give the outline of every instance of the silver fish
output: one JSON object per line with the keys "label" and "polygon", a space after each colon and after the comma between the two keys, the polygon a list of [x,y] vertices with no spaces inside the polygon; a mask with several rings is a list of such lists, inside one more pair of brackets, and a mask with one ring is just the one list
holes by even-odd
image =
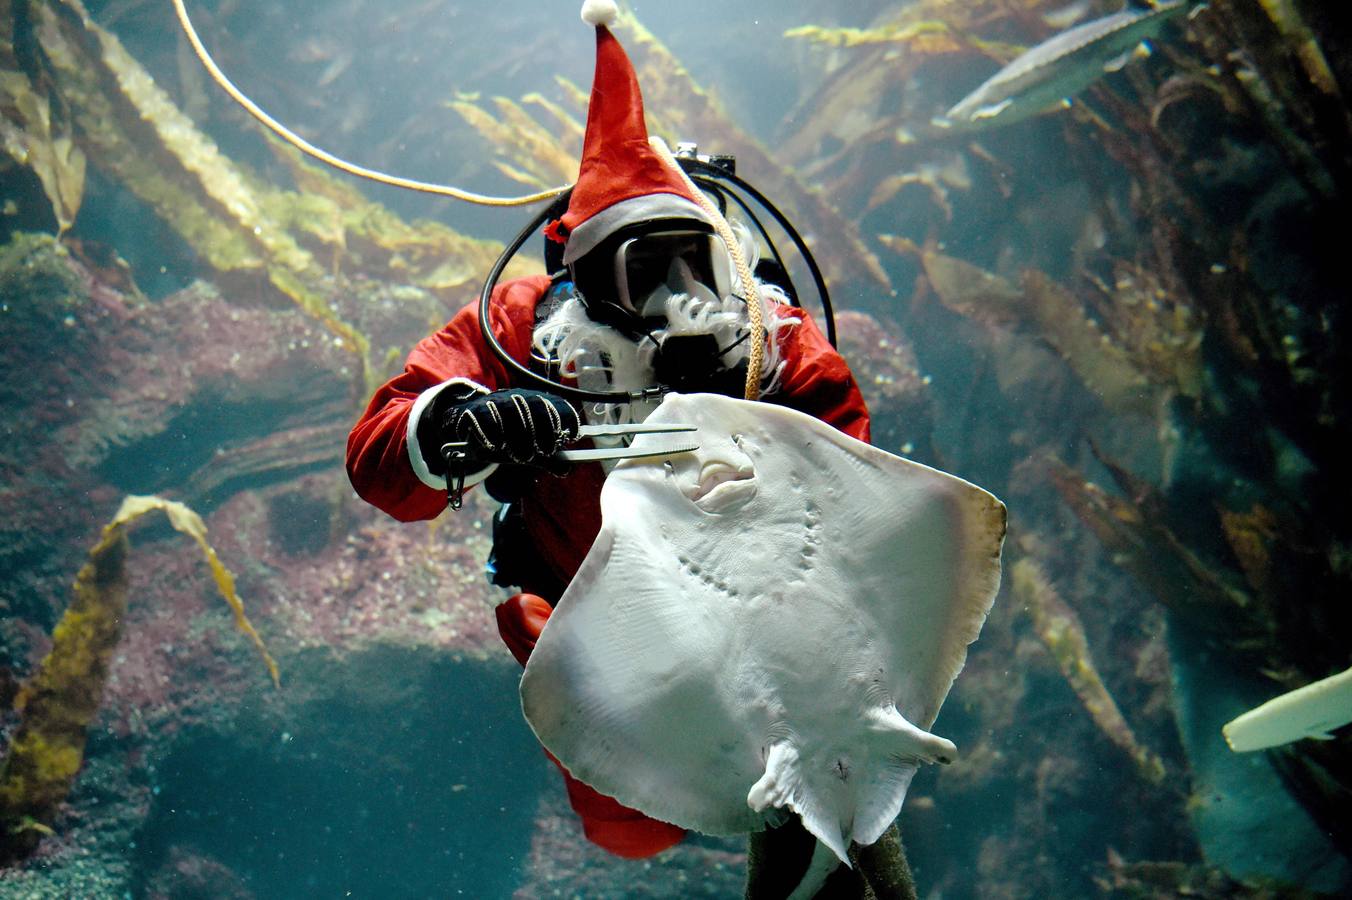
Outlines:
{"label": "silver fish", "polygon": [[1027,50],[951,108],[943,119],[934,119],[934,126],[941,128],[971,129],[1015,122],[1063,104],[1106,73],[1121,70],[1138,46],[1157,33],[1163,24],[1191,7],[1189,0],[1153,3],[1148,0],[1128,0],[1121,11],[1066,30]]}

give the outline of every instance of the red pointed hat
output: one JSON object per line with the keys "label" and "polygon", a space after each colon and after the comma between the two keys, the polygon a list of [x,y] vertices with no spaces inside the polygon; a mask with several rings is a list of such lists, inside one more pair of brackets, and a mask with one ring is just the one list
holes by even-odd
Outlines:
{"label": "red pointed hat", "polygon": [[597,29],[597,55],[580,171],[565,214],[546,228],[546,235],[565,242],[564,262],[571,264],[621,227],[654,219],[710,220],[678,176],[649,145],[640,90],[632,64],[608,26],[615,21],[618,11],[615,0],[583,0],[582,19]]}

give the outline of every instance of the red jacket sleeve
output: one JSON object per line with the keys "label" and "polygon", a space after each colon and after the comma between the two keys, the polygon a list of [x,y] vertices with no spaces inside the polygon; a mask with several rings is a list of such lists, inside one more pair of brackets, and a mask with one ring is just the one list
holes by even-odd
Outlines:
{"label": "red jacket sleeve", "polygon": [[[446,505],[446,492],[422,482],[412,467],[408,437],[409,414],[421,393],[453,378],[465,378],[491,390],[510,385],[508,371],[482,340],[477,302],[462,309],[446,326],[423,340],[410,352],[403,371],[377,390],[364,413],[350,433],[347,445],[347,470],[354,489],[364,499],[402,521],[434,518]],[[533,276],[504,283],[496,289],[491,307],[491,330],[512,357],[523,362],[528,359],[536,305],[549,284],[546,276]]]}
{"label": "red jacket sleeve", "polygon": [[864,399],[845,361],[832,346],[805,311],[785,309],[782,314],[795,315],[801,319],[800,323],[781,331],[780,353],[785,363],[779,389],[774,393],[765,396],[765,400],[805,412],[862,441],[870,441],[870,419]]}

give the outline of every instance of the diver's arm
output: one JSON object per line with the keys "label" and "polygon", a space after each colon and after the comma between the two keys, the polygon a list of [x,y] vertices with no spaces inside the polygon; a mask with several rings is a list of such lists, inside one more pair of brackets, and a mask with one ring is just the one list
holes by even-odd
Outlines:
{"label": "diver's arm", "polygon": [[781,314],[795,315],[801,319],[799,323],[781,331],[780,350],[784,363],[779,390],[765,396],[765,400],[805,412],[831,425],[840,431],[865,442],[870,441],[870,418],[864,399],[847,364],[805,312],[785,309]]}
{"label": "diver's arm", "polygon": [[[441,512],[447,501],[445,478],[435,460],[429,461],[420,448],[434,442],[419,434],[425,412],[442,392],[453,391],[461,398],[511,386],[506,368],[484,344],[479,326],[477,303],[463,309],[442,329],[422,340],[409,355],[403,371],[377,390],[366,410],[352,430],[347,444],[347,468],[353,488],[366,500],[403,522],[433,518]],[[492,307],[494,333],[514,359],[528,359],[535,306],[549,281],[542,276],[515,280],[498,286]],[[480,479],[488,474],[488,468],[477,474]]]}

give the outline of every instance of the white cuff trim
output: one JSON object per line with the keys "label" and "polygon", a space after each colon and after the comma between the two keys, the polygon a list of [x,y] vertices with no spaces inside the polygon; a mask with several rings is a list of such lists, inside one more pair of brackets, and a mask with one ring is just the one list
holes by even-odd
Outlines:
{"label": "white cuff trim", "polygon": [[[455,377],[423,391],[415,401],[409,414],[406,439],[408,456],[412,469],[422,483],[437,490],[446,491],[448,487],[446,478],[430,471],[421,453],[417,430],[423,412],[441,391],[453,386],[468,387],[481,394],[490,393],[489,389],[467,378]],[[497,469],[498,463],[492,463],[484,468],[465,477],[464,486],[469,487],[483,481]]]}

